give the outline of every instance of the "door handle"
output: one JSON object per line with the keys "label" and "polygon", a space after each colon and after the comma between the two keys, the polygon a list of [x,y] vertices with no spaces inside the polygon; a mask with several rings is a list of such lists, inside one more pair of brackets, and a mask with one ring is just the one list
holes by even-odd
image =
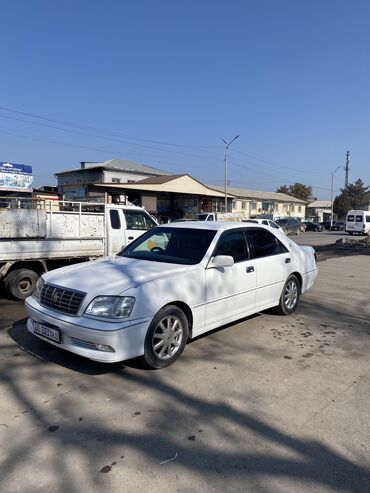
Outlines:
{"label": "door handle", "polygon": [[131,236],[130,237],[129,235],[128,240],[132,240],[135,238]]}
{"label": "door handle", "polygon": [[252,266],[248,266],[250,267],[246,267],[246,273],[250,273],[254,272],[254,267]]}
{"label": "door handle", "polygon": [[291,262],[291,259],[290,258],[286,258],[285,261],[286,265],[287,264]]}

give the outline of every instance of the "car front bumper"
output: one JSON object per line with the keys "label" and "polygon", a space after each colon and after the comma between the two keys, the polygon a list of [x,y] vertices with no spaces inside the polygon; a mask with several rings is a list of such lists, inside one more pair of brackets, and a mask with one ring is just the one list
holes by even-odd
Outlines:
{"label": "car front bumper", "polygon": [[[112,323],[85,317],[73,317],[42,307],[33,297],[28,297],[25,303],[25,307],[28,314],[27,327],[28,331],[37,337],[55,346],[95,361],[110,363],[127,360],[144,354],[144,341],[151,319],[139,319]],[[56,329],[60,332],[61,339],[59,343],[34,332],[35,322],[44,326]],[[102,345],[112,347],[111,351],[99,350],[96,345]]]}

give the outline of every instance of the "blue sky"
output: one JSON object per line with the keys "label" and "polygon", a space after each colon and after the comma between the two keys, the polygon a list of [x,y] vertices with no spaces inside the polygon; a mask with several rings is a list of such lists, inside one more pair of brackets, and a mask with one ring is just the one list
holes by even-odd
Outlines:
{"label": "blue sky", "polygon": [[[1,0],[2,24],[0,95],[0,160],[32,165],[37,185],[54,184],[53,173],[79,166],[79,161],[102,161],[117,157],[144,163],[174,173],[186,172],[203,182],[224,185],[224,149],[221,139],[229,140],[241,134],[229,149],[229,186],[274,191],[278,185],[299,181],[314,187],[315,197],[330,198],[331,171],[344,164],[345,150],[349,148],[351,155],[350,183],[360,177],[370,186],[370,67],[369,63],[370,33],[370,2],[363,0],[107,0],[103,1],[67,0]],[[335,190],[344,185],[344,171],[339,169],[335,175]]]}

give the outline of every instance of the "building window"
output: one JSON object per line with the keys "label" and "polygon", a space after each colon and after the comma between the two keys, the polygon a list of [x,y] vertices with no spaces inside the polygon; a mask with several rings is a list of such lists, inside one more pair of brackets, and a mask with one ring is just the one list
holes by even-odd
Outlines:
{"label": "building window", "polygon": [[120,183],[121,181],[121,179],[119,178],[112,178],[112,183]]}
{"label": "building window", "polygon": [[242,201],[241,204],[241,209],[244,210],[246,209],[246,201]]}
{"label": "building window", "polygon": [[138,181],[134,180],[127,180],[127,183],[129,184],[132,183],[130,184],[135,183]]}
{"label": "building window", "polygon": [[287,210],[287,204],[283,204],[283,211],[286,212]]}
{"label": "building window", "polygon": [[291,205],[291,212],[295,212],[295,206],[293,205]]}
{"label": "building window", "polygon": [[300,206],[298,206],[298,212],[301,213],[302,211],[302,207]]}
{"label": "building window", "polygon": [[251,210],[256,210],[257,208],[257,202],[251,202]]}

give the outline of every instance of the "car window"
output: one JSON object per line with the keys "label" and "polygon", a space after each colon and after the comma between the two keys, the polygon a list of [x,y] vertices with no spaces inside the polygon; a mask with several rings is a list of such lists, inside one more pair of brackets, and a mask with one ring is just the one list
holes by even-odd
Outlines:
{"label": "car window", "polygon": [[199,229],[168,227],[155,227],[132,242],[119,253],[120,256],[151,261],[182,264],[191,265],[199,263],[203,258],[217,231]]}
{"label": "car window", "polygon": [[366,222],[370,222],[370,215],[367,215],[366,218]]}
{"label": "car window", "polygon": [[362,222],[363,220],[363,216],[361,215],[356,215],[356,222]]}
{"label": "car window", "polygon": [[280,227],[273,221],[268,221],[270,227],[277,229]]}
{"label": "car window", "polygon": [[246,232],[247,238],[249,243],[251,244],[254,258],[258,258],[275,255],[288,252],[287,248],[277,239],[275,235],[267,231],[260,229],[262,230],[251,230]]}
{"label": "car window", "polygon": [[151,219],[149,215],[144,212],[138,211],[125,211],[124,213],[126,220],[127,229],[138,230],[147,230],[155,226],[155,222]]}
{"label": "car window", "polygon": [[228,255],[233,257],[235,263],[247,260],[249,259],[244,233],[241,231],[230,232],[224,233],[220,239],[215,251],[214,255]]}
{"label": "car window", "polygon": [[349,222],[353,222],[354,220],[354,215],[348,215],[347,220]]}
{"label": "car window", "polygon": [[263,220],[262,223],[263,225],[267,225],[268,227],[269,224],[267,220]]}

